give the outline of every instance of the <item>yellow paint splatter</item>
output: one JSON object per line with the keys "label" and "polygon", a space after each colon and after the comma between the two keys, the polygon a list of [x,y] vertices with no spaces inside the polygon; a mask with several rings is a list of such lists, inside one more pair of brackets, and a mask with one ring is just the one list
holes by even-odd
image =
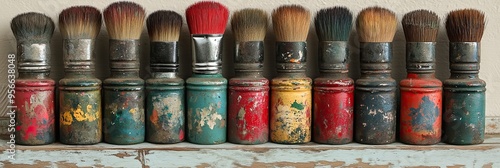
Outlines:
{"label": "yellow paint splatter", "polygon": [[133,113],[137,112],[137,108],[132,108],[131,110],[130,108],[130,113],[135,114]]}
{"label": "yellow paint splatter", "polygon": [[61,124],[66,125],[71,125],[73,120],[72,116],[70,112],[64,112],[61,118],[60,119]]}

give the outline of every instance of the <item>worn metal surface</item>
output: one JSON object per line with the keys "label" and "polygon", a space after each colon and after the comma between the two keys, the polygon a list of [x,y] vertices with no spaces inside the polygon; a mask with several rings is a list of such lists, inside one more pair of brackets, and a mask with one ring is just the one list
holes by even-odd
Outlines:
{"label": "worn metal surface", "polygon": [[16,120],[15,143],[26,145],[40,145],[53,143],[55,140],[55,125],[54,102],[54,91],[55,81],[50,79],[42,78],[37,79],[35,78],[26,78],[21,75],[16,81],[14,104],[16,107]]}
{"label": "worn metal surface", "polygon": [[222,54],[221,56],[222,50],[222,40],[223,34],[217,35],[211,34],[213,35],[192,35],[192,40],[193,48],[192,46],[193,60],[193,73],[208,74],[216,74],[221,73],[222,61],[221,62]]}
{"label": "worn metal surface", "polygon": [[227,103],[227,80],[220,74],[216,74],[212,75],[208,74],[195,74],[186,80],[187,96],[187,105],[187,121],[188,129],[187,133],[188,141],[197,144],[218,144],[226,142]]}
{"label": "worn metal surface", "polygon": [[478,77],[480,58],[480,42],[450,42],[449,51],[450,49],[450,66],[451,74],[450,78],[444,81],[444,130],[443,139],[445,143],[465,145],[482,143],[484,139],[485,127],[485,99],[486,83]]}
{"label": "worn metal surface", "polygon": [[182,78],[177,77],[178,57],[178,51],[177,42],[151,42],[150,58],[151,68],[153,76],[151,79],[146,80],[146,141],[154,143],[176,143],[184,141],[185,127],[185,112],[184,108],[185,104],[184,89],[184,82]]}
{"label": "worn metal surface", "polygon": [[306,143],[311,141],[312,90],[312,80],[306,76],[305,71],[306,67],[307,49],[307,42],[276,42],[276,57],[278,76],[272,79],[271,83],[270,120],[270,140],[275,143],[294,144]]}
{"label": "worn metal surface", "polygon": [[270,138],[273,143],[294,144],[306,143],[311,141],[311,126],[312,94],[311,90],[312,80],[303,74],[294,74],[298,76],[293,76],[293,74],[287,74],[281,77],[279,76],[272,80],[270,109],[271,107],[270,116]]}
{"label": "worn metal surface", "polygon": [[361,77],[356,81],[355,102],[355,123],[354,140],[360,143],[371,144],[386,144],[394,142],[396,137],[396,116],[397,112],[396,105],[396,82],[391,76],[391,67],[392,47],[391,43],[361,43],[361,52],[360,56],[361,66]]}
{"label": "worn metal surface", "polygon": [[55,141],[55,120],[54,107],[55,81],[49,78],[50,68],[50,61],[51,51],[49,42],[41,43],[28,40],[17,42],[17,59],[19,76],[15,81],[14,95],[15,117],[16,123],[15,130],[15,143],[27,145],[38,145],[49,144]]}
{"label": "worn metal surface", "polygon": [[422,145],[436,144],[441,141],[442,127],[442,84],[440,80],[436,79],[434,74],[435,58],[435,42],[407,42],[406,47],[407,52],[406,57],[406,65],[408,73],[406,78],[400,82],[400,119],[399,140],[404,143]]}
{"label": "worn metal surface", "polygon": [[227,130],[228,134],[227,137],[229,142],[240,144],[261,144],[268,141],[269,133],[269,81],[261,75],[264,57],[263,41],[257,41],[253,42],[241,42],[236,44],[235,67],[236,76],[229,81],[228,113]]}
{"label": "worn metal surface", "polygon": [[[23,167],[32,166],[45,167],[49,166],[56,167],[88,167],[92,166],[99,167],[487,167],[498,167],[500,163],[500,137],[498,136],[487,137],[484,144],[468,146],[447,145],[442,143],[430,146],[413,146],[396,143],[388,145],[364,145],[353,143],[342,145],[323,145],[312,143],[301,145],[283,145],[270,143],[249,146],[245,145],[237,145],[228,143],[217,145],[198,145],[187,143],[182,143],[167,145],[159,145],[147,143],[125,146],[110,145],[105,143],[89,146],[72,146],[57,144],[42,146],[17,146],[15,160],[9,160],[7,151],[0,154],[0,167]],[[5,151],[9,146],[3,145],[0,150]],[[6,140],[0,140],[1,144],[6,144]]]}
{"label": "worn metal surface", "polygon": [[322,41],[319,49],[320,57],[320,67],[321,75],[314,80],[313,136],[313,140],[318,143],[337,144],[343,144],[351,142],[353,139],[353,127],[354,117],[353,113],[354,99],[354,81],[348,77],[348,73],[349,51],[347,46],[347,42],[339,41]]}
{"label": "worn metal surface", "polygon": [[65,77],[59,81],[59,109],[60,113],[59,118],[59,142],[67,144],[92,144],[99,143],[102,138],[102,117],[101,85],[101,81],[94,76],[94,47],[95,41],[92,39],[65,39],[63,42],[63,56],[65,71]]}
{"label": "worn metal surface", "polygon": [[[84,81],[78,78],[78,83],[73,83],[73,87],[68,81],[60,81],[60,83],[65,83],[60,85],[59,99],[60,105],[59,112],[60,110],[59,121],[59,142],[67,144],[79,144],[79,145],[100,143],[102,136],[102,114],[100,80],[94,80]],[[87,85],[85,86],[79,86],[77,85]]]}
{"label": "worn metal surface", "polygon": [[103,129],[104,141],[113,144],[132,144],[144,142],[145,137],[145,118],[144,103],[145,99],[144,90],[144,81],[138,76],[139,68],[139,40],[116,40],[110,39],[110,57],[111,77],[104,80],[103,84],[104,96]]}

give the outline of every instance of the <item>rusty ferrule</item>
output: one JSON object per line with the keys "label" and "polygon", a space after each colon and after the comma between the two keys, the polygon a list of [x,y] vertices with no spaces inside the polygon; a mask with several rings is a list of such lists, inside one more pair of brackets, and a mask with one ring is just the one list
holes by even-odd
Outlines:
{"label": "rusty ferrule", "polygon": [[388,42],[360,42],[360,60],[361,64],[360,65],[362,73],[391,73],[391,63],[390,63],[392,55],[392,44]]}
{"label": "rusty ferrule", "polygon": [[44,73],[48,75],[50,71],[51,66],[50,65],[50,46],[49,42],[43,43],[20,42],[17,46],[18,60],[17,58],[18,65],[18,69],[19,73]]}
{"label": "rusty ferrule", "polygon": [[327,72],[334,72],[347,73],[348,71],[349,52],[348,45],[346,41],[321,41],[319,47],[319,52],[320,72],[324,73]]}
{"label": "rusty ferrule", "polygon": [[179,65],[178,48],[178,42],[151,42],[150,45],[150,62],[151,70],[153,73],[160,72],[171,72],[175,74],[178,70]]}
{"label": "rusty ferrule", "polygon": [[435,71],[435,42],[407,42],[406,45],[406,67],[408,72],[415,73],[434,73]]}
{"label": "rusty ferrule", "polygon": [[95,58],[93,54],[95,39],[63,39],[63,57],[65,72],[93,72],[95,68],[94,61]]}
{"label": "rusty ferrule", "polygon": [[222,62],[221,60],[222,54],[221,56],[222,46],[222,40],[223,34],[210,34],[208,35],[192,35],[192,40],[193,48],[192,46],[193,60],[193,72],[199,74],[217,74],[221,73]]}
{"label": "rusty ferrule", "polygon": [[262,72],[263,63],[264,59],[264,45],[263,41],[250,41],[248,42],[240,42],[236,44],[236,52],[234,60],[235,64],[235,71],[238,72]]}
{"label": "rusty ferrule", "polygon": [[280,73],[285,72],[283,73],[305,72],[306,68],[307,47],[307,43],[305,42],[277,42],[276,45],[276,54],[277,72]]}
{"label": "rusty ferrule", "polygon": [[449,53],[450,69],[451,73],[479,73],[480,65],[480,42],[449,42]]}
{"label": "rusty ferrule", "polygon": [[121,40],[109,39],[109,51],[110,67],[112,72],[126,72],[128,71],[139,72],[139,40]]}

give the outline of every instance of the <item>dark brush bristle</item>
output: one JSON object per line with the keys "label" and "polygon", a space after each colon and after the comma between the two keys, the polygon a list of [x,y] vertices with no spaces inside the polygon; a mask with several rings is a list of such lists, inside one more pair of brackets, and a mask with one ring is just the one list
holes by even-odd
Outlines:
{"label": "dark brush bristle", "polygon": [[370,7],[362,10],[358,15],[356,23],[356,27],[360,42],[392,42],[397,28],[397,24],[396,15],[391,11],[385,8],[379,7]]}
{"label": "dark brush bristle", "polygon": [[228,9],[223,5],[217,2],[209,1],[202,1],[194,4],[190,6],[186,9],[186,18],[189,29],[191,34],[223,34],[225,30],[227,24],[229,13]]}
{"label": "dark brush bristle", "polygon": [[280,42],[295,42],[306,41],[310,26],[310,12],[302,6],[298,5],[283,5],[274,10],[272,14],[272,20],[274,32],[276,36],[276,40]]}
{"label": "dark brush bristle", "polygon": [[139,5],[135,3],[131,2],[115,2],[108,6],[104,11],[104,18],[109,36],[113,39],[127,40],[131,40],[139,39],[141,34],[144,22],[145,16],[145,10]]}
{"label": "dark brush bristle", "polygon": [[21,14],[20,14],[13,18],[11,22],[11,29],[17,41],[24,41],[29,40],[33,42],[47,42],[51,39],[54,29],[54,23],[51,18],[41,13],[30,12]]}
{"label": "dark brush bristle", "polygon": [[232,15],[231,24],[234,35],[237,42],[252,41],[263,41],[265,37],[268,24],[268,16],[266,12],[262,10],[258,9],[242,9],[244,10],[237,11]]}
{"label": "dark brush bristle", "polygon": [[173,11],[159,10],[149,15],[146,21],[149,36],[151,41],[174,42],[179,40],[180,33],[182,25],[182,16],[177,13]]}
{"label": "dark brush bristle", "polygon": [[333,7],[329,8],[323,9],[317,12],[315,19],[315,26],[317,35],[320,41],[348,41],[349,37],[352,27],[352,23],[353,17],[351,11],[345,7]]}
{"label": "dark brush bristle", "polygon": [[485,16],[483,12],[478,10],[472,9],[462,9],[460,10],[456,10],[449,13],[447,17],[446,24],[446,28],[448,37],[451,42],[480,42],[483,35],[484,30],[486,21],[485,20]]}
{"label": "dark brush bristle", "polygon": [[101,14],[99,10],[93,7],[89,6],[74,6],[63,10],[59,15],[59,25],[60,31],[64,38],[69,39],[95,39],[100,31],[102,22],[101,18]]}
{"label": "dark brush bristle", "polygon": [[407,43],[408,42],[436,42],[437,36],[439,29],[440,20],[438,15],[431,11],[427,10],[415,10],[404,15],[402,20],[402,24]]}

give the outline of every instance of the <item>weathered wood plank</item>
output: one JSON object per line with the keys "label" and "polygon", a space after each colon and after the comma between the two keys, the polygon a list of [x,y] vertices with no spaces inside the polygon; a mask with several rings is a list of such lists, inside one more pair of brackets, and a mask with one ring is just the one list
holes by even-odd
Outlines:
{"label": "weathered wood plank", "polygon": [[[102,143],[88,146],[77,146],[57,144],[42,146],[16,146],[16,153],[15,160],[9,160],[6,150],[9,146],[3,145],[1,154],[0,165],[4,167],[24,167],[28,165],[41,167],[50,166],[64,167],[85,166],[107,167],[105,166],[122,167],[211,167],[281,167],[285,166],[300,167],[325,167],[346,166],[353,167],[366,166],[389,167],[424,166],[444,167],[448,166],[471,167],[500,167],[500,135],[489,135],[484,144],[469,146],[459,146],[442,144],[427,146],[414,146],[398,143],[376,146],[353,143],[345,145],[324,145],[312,143],[301,145],[284,145],[270,143],[252,146],[231,144],[227,143],[218,145],[198,145],[187,143],[183,143],[168,145],[162,145],[146,143],[124,146],[106,144]],[[6,140],[1,140],[0,144],[6,144]]]}

